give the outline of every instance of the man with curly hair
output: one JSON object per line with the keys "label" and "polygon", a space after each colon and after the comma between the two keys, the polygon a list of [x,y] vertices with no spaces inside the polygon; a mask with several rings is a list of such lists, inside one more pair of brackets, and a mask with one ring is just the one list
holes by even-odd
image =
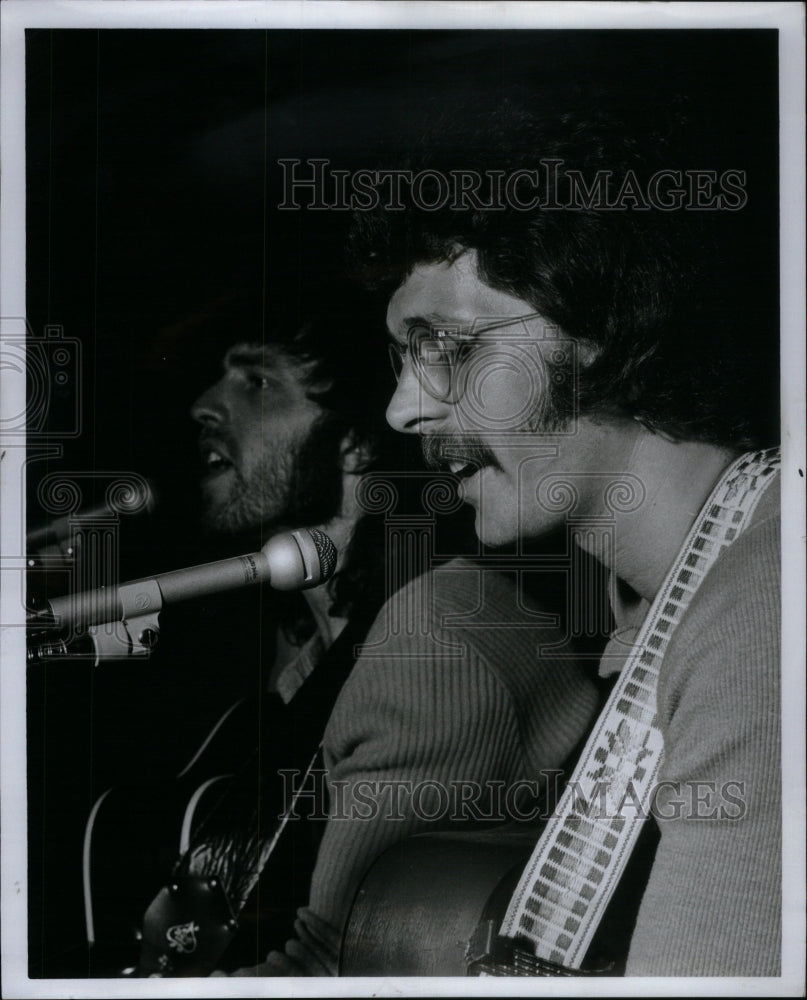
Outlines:
{"label": "man with curly hair", "polygon": [[[654,725],[662,748],[649,808],[661,834],[632,935],[627,962],[628,975],[777,975],[781,949],[780,620],[779,491],[775,450],[760,453],[764,471],[751,477],[738,457],[772,441],[755,415],[752,388],[760,383],[747,358],[771,355],[760,330],[777,329],[769,272],[762,271],[738,199],[716,200],[721,180],[726,194],[737,179],[683,139],[698,133],[679,120],[649,136],[646,127],[600,115],[539,117],[506,109],[462,141],[464,172],[492,185],[459,203],[439,199],[441,163],[427,161],[436,189],[428,193],[425,173],[403,211],[357,213],[351,249],[367,281],[388,291],[387,323],[398,384],[388,407],[388,421],[400,432],[420,435],[427,461],[455,473],[481,539],[492,546],[536,537],[575,521],[577,542],[611,570],[615,631],[602,659],[601,673],[618,674],[644,623],[666,613],[661,597],[671,594],[673,620],[659,619],[672,636],[660,665]],[[718,530],[708,516],[720,483],[724,502],[764,481],[744,531],[729,531],[724,548],[702,535]],[[679,557],[697,569],[714,547],[716,557],[687,606],[678,601],[695,571],[671,578]],[[516,929],[540,947],[550,887]],[[683,544],[697,523],[702,536],[687,556]],[[631,495],[631,502],[617,503],[614,488]]]}

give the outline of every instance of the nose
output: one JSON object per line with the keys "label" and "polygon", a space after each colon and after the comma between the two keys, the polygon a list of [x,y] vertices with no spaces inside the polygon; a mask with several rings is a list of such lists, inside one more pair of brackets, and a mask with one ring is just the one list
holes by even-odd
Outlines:
{"label": "nose", "polygon": [[201,394],[191,407],[190,414],[193,420],[205,426],[217,426],[224,422],[226,413],[220,390],[220,384],[218,383]]}
{"label": "nose", "polygon": [[424,434],[435,433],[447,414],[447,405],[435,399],[424,390],[412,367],[410,360],[406,358],[397,386],[386,411],[386,419],[392,428],[402,433]]}

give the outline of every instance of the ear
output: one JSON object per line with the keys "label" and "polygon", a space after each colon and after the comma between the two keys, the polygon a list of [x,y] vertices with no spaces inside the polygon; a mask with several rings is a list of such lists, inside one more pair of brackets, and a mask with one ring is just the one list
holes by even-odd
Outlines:
{"label": "ear", "polygon": [[360,474],[364,472],[367,466],[372,460],[375,452],[369,442],[358,438],[354,431],[343,437],[340,454],[342,471],[346,474]]}

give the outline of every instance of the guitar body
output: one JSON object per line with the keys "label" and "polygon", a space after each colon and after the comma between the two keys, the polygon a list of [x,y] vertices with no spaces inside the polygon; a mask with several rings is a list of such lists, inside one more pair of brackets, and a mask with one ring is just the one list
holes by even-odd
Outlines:
{"label": "guitar body", "polygon": [[[231,970],[260,963],[270,949],[284,946],[297,909],[307,902],[311,876],[327,812],[312,788],[323,775],[318,747],[334,702],[354,663],[353,648],[366,634],[370,618],[361,617],[350,622],[287,704],[275,693],[244,699],[228,709],[175,780],[144,787],[112,790],[95,803],[85,834],[84,879],[91,975],[119,975],[126,968],[138,976],[207,975],[213,969]],[[288,785],[300,786],[300,800],[294,799]],[[291,809],[294,821],[281,819]]]}
{"label": "guitar body", "polygon": [[[386,850],[368,870],[358,890],[343,935],[339,972],[343,976],[468,976],[467,948],[481,924],[486,923],[472,949],[475,961],[492,947],[512,896],[540,835],[540,830],[510,825],[484,831],[431,833],[412,837]],[[560,969],[515,946],[505,956],[483,963],[487,974],[529,976],[605,975],[610,977],[623,975],[636,918],[660,837],[656,823],[646,823],[579,970]],[[501,956],[503,938],[494,947]]]}
{"label": "guitar body", "polygon": [[183,835],[191,840],[199,820],[214,808],[231,775],[239,769],[257,742],[260,713],[271,713],[272,705],[266,697],[261,702],[245,698],[229,707],[202,740],[177,777],[123,785],[109,789],[96,800],[85,827],[82,877],[88,953],[80,963],[90,976],[113,976],[137,962],[140,945],[138,940],[145,909],[171,877],[172,870],[181,852]]}
{"label": "guitar body", "polygon": [[482,920],[503,913],[535,843],[536,832],[497,830],[462,833],[441,832],[413,837],[390,848],[369,869],[356,896],[346,928],[340,958],[340,976],[466,976],[466,946]]}

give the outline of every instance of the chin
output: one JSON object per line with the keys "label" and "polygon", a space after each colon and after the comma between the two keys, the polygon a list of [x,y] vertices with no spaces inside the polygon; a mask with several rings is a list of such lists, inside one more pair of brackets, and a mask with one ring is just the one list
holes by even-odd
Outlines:
{"label": "chin", "polygon": [[249,516],[236,504],[230,503],[207,504],[203,512],[201,520],[203,528],[213,533],[220,534],[235,534],[253,529],[259,526],[261,519]]}
{"label": "chin", "polygon": [[481,511],[477,510],[474,525],[476,535],[485,546],[495,547],[509,545],[517,541],[519,536],[516,521],[506,515],[498,517],[488,511],[483,516]]}

